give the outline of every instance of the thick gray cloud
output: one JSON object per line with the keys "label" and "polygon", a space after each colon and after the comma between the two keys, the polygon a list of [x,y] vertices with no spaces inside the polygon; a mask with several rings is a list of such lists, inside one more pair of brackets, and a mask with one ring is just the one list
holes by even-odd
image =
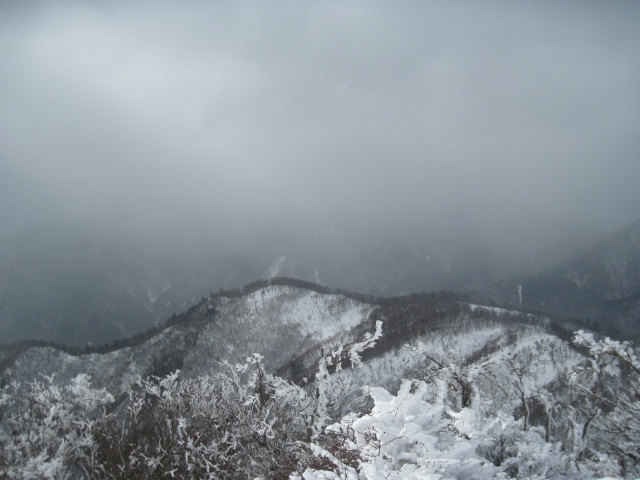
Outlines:
{"label": "thick gray cloud", "polygon": [[320,224],[338,218],[358,217],[382,226],[443,217],[456,210],[477,218],[540,214],[612,228],[640,217],[640,39],[638,3],[542,2],[352,2],[205,3],[0,4],[0,223],[8,234],[43,220],[85,223],[117,231],[177,235],[197,225],[205,231],[271,222],[282,226],[304,217]]}

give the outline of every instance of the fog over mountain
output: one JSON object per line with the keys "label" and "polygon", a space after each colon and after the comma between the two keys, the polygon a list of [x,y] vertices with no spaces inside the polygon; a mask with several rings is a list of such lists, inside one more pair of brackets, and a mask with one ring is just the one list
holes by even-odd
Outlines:
{"label": "fog over mountain", "polygon": [[427,1],[306,0],[186,2],[21,2],[0,0],[0,478],[60,479],[216,478],[220,480],[603,479],[640,477],[640,1]]}
{"label": "fog over mountain", "polygon": [[[53,306],[81,298],[88,308],[68,315],[76,326],[86,318],[135,318],[145,326],[185,309],[206,292],[280,274],[374,294],[396,294],[445,288],[468,292],[504,278],[533,274],[587,250],[604,235],[640,217],[639,161],[640,133],[640,5],[634,2],[599,3],[593,2],[492,2],[483,4],[438,2],[282,2],[267,4],[257,2],[52,4],[7,2],[0,3],[0,280],[2,330],[21,317],[50,327],[43,310],[54,319],[65,317]],[[102,338],[114,338],[139,329],[109,325]],[[90,285],[93,278],[101,290],[81,293],[67,285]],[[86,298],[101,298],[99,307]]]}

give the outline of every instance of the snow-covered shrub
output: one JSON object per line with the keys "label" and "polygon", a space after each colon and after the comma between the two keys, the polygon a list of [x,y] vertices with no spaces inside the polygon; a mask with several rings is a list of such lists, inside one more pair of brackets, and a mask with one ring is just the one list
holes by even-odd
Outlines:
{"label": "snow-covered shrub", "polygon": [[491,461],[502,472],[513,478],[536,478],[543,479],[558,476],[567,476],[571,478],[581,478],[580,471],[577,467],[573,457],[563,450],[561,444],[554,442],[546,442],[544,429],[540,427],[531,427],[525,431],[519,421],[503,419],[502,422],[493,423],[493,428],[486,430],[486,435],[475,450],[477,454]]}
{"label": "snow-covered shrub", "polygon": [[422,342],[417,342],[416,346],[405,346],[409,349],[416,355],[423,358],[428,362],[422,374],[422,378],[428,383],[434,383],[445,382],[449,391],[448,399],[451,407],[457,410],[470,406],[471,401],[474,389],[469,377],[470,373],[468,366],[459,358],[454,354],[450,352],[444,355],[439,355],[429,352]]}
{"label": "snow-covered shrub", "polygon": [[[326,358],[322,361],[315,381],[304,389],[266,372],[261,355],[252,354],[243,365],[224,364],[221,374],[184,379],[178,370],[166,376],[138,379],[117,402],[104,390],[91,389],[88,376],[79,375],[68,386],[59,386],[49,378],[42,382],[34,382],[23,388],[13,385],[0,391],[0,478],[51,479],[74,478],[145,478],[284,479],[308,469],[335,472],[354,472],[361,459],[360,453],[354,446],[354,432],[348,429],[326,429],[330,396]],[[360,352],[372,346],[382,330],[379,323],[375,334],[367,334],[363,340],[346,346],[335,353],[335,360],[343,355],[357,365]]]}
{"label": "snow-covered shrub", "polygon": [[620,342],[605,338],[597,340],[592,333],[577,331],[574,337],[574,343],[588,350],[591,357],[587,364],[582,365],[573,372],[573,380],[582,402],[576,404],[575,423],[576,451],[592,464],[602,463],[603,454],[607,454],[617,459],[620,469],[620,473],[626,477],[640,477],[640,362],[630,342]]}
{"label": "snow-covered shrub", "polygon": [[404,380],[396,396],[379,387],[369,389],[376,405],[370,413],[362,416],[348,415],[340,423],[330,426],[327,430],[349,429],[352,433],[346,443],[358,454],[359,459],[355,468],[345,469],[342,476],[319,469],[306,470],[301,478],[309,480],[347,478],[365,478],[369,480],[436,478],[467,479],[521,478],[542,480],[549,478],[594,478],[591,470],[578,468],[572,456],[563,451],[560,444],[545,441],[545,428],[535,426],[523,431],[521,422],[506,414],[498,416],[487,415],[478,403],[457,410],[453,409],[449,393],[449,382],[440,378],[429,382]]}
{"label": "snow-covered shrub", "polygon": [[92,389],[87,375],[78,375],[66,387],[58,387],[49,376],[42,381],[34,381],[22,388],[15,384],[5,387],[0,396],[0,478],[26,479],[98,478],[102,473],[95,441],[96,424],[104,414],[104,409],[114,398],[103,389]]}
{"label": "snow-covered shrub", "polygon": [[567,426],[571,425],[572,411],[571,401],[580,399],[570,396],[573,386],[560,375],[561,367],[570,368],[581,360],[579,355],[568,353],[560,347],[555,337],[543,336],[515,347],[507,343],[503,348],[487,349],[483,355],[472,354],[474,361],[447,353],[433,353],[420,344],[413,348],[413,353],[426,360],[426,367],[420,380],[404,380],[396,396],[379,387],[368,389],[375,403],[371,412],[362,416],[349,415],[326,430],[348,428],[354,432],[349,441],[351,448],[359,453],[359,464],[342,476],[316,469],[305,472],[304,479],[347,478],[355,472],[367,479],[456,478],[517,478],[536,479],[559,478],[586,479],[617,475],[620,471],[613,457],[604,450],[580,454],[565,442]]}
{"label": "snow-covered shrub", "polygon": [[159,477],[170,475],[176,478],[198,478],[237,479],[254,478],[268,472],[271,478],[286,478],[299,461],[297,443],[308,437],[309,430],[307,410],[310,403],[303,390],[265,372],[260,355],[254,355],[242,366],[227,366],[227,372],[218,375],[193,379],[181,378],[178,371],[166,377],[139,380],[129,393],[129,402],[122,414],[110,416],[98,441],[107,476],[117,478],[138,478],[148,474]]}

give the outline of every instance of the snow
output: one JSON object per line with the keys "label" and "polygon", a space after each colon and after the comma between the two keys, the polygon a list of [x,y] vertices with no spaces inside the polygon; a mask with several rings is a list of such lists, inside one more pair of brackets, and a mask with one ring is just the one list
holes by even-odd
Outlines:
{"label": "snow", "polygon": [[[506,334],[503,326],[493,326],[482,328],[475,328],[468,331],[460,331],[448,334],[442,334],[435,336],[431,334],[416,337],[408,346],[388,351],[369,360],[359,367],[357,376],[352,380],[358,385],[371,385],[382,386],[392,392],[398,391],[402,377],[411,377],[420,374],[428,362],[421,356],[416,353],[416,349],[420,348],[438,356],[445,356],[453,352],[459,359],[464,359],[491,341],[498,341]],[[344,371],[332,376],[336,381],[340,381],[353,375],[348,371]]]}
{"label": "snow", "polygon": [[56,374],[56,381],[64,383],[81,373],[89,373],[96,385],[105,387],[116,396],[126,391],[133,381],[154,371],[155,362],[164,356],[183,355],[183,368],[185,375],[194,376],[210,374],[220,369],[219,360],[225,359],[231,362],[240,362],[252,352],[263,352],[268,369],[274,370],[299,352],[344,334],[367,318],[375,307],[336,294],[326,295],[300,288],[283,286],[269,286],[242,297],[217,299],[216,308],[217,312],[211,323],[171,326],[142,344],[103,354],[71,355],[50,347],[33,347],[21,354],[12,367],[2,372],[6,382],[13,378],[30,379],[43,375]]}
{"label": "snow", "polygon": [[157,295],[152,291],[151,287],[147,286],[146,291],[147,299],[149,303],[153,305],[156,301],[157,299]]}
{"label": "snow", "polygon": [[[189,379],[197,381],[220,371],[222,361],[240,376],[247,368],[275,370],[306,349],[326,345],[330,353],[321,361],[314,386],[318,403],[328,402],[315,410],[326,416],[326,423],[313,423],[314,434],[318,434],[328,422],[327,432],[353,431],[344,445],[360,453],[358,468],[342,464],[338,454],[312,436],[308,448],[311,453],[341,467],[340,473],[310,468],[291,475],[290,480],[362,479],[375,480],[409,479],[510,478],[515,472],[519,478],[587,478],[615,474],[615,463],[605,453],[576,470],[580,451],[546,440],[542,421],[527,423],[527,415],[517,410],[528,411],[519,394],[540,405],[562,408],[554,413],[559,425],[570,414],[564,397],[552,386],[585,364],[585,357],[541,326],[495,320],[510,315],[528,318],[522,312],[468,303],[470,312],[486,311],[495,317],[490,320],[464,323],[463,319],[474,318],[467,310],[448,327],[411,337],[407,345],[385,351],[364,362],[359,353],[384,339],[385,326],[381,320],[368,336],[349,337],[349,332],[369,318],[375,307],[337,294],[322,294],[296,287],[268,286],[243,296],[217,298],[212,321],[173,326],[138,346],[107,353],[73,356],[51,348],[32,348],[20,356],[5,377],[34,378],[38,374],[56,373],[55,385],[67,385],[56,390],[74,398],[85,398],[85,409],[117,396],[155,368],[158,358],[179,352],[183,371],[163,378],[154,392],[160,399],[165,392],[188,386]],[[574,343],[588,348],[594,358],[613,357],[640,371],[640,364],[630,343],[608,340],[597,341],[591,333],[577,332]],[[63,468],[55,461],[33,455],[31,469],[44,477]],[[303,389],[273,378],[275,395],[305,396]],[[176,421],[173,432],[181,439],[193,425],[183,411]],[[351,394],[355,403],[336,414],[327,407],[329,399],[346,399]],[[331,356],[352,360],[352,368],[334,372]],[[606,363],[600,373],[613,377],[621,372],[618,363]],[[191,406],[189,412],[203,410],[207,400]],[[256,429],[273,429],[276,423],[258,423]],[[465,382],[472,386],[468,401],[464,401]],[[369,400],[369,409],[358,411],[364,400]],[[242,371],[230,365],[247,361]]]}
{"label": "snow", "polygon": [[[370,480],[477,479],[508,479],[514,470],[519,478],[541,480],[551,477],[559,479],[591,479],[597,478],[585,469],[578,471],[570,457],[561,451],[557,444],[548,443],[543,440],[540,428],[523,432],[519,423],[507,414],[488,416],[483,412],[481,400],[476,399],[472,406],[456,412],[447,407],[447,388],[443,381],[428,384],[422,381],[404,380],[396,396],[379,387],[367,389],[375,404],[371,412],[359,417],[352,413],[327,429],[338,430],[351,427],[355,432],[354,446],[363,453],[359,478]],[[500,465],[496,465],[489,459],[500,438],[512,445]],[[327,472],[309,470],[304,472],[301,478],[311,480],[342,478]],[[292,475],[291,480],[301,477]]]}
{"label": "snow", "polygon": [[273,278],[277,276],[280,272],[285,261],[286,261],[286,257],[283,255],[278,258],[278,259],[275,263],[270,269],[269,276],[269,278]]}
{"label": "snow", "polygon": [[479,305],[470,303],[468,305],[471,311],[474,312],[478,310],[482,310],[493,313],[500,317],[504,315],[522,315],[522,313],[518,311],[514,310],[509,310],[504,308],[487,306]]}
{"label": "snow", "polygon": [[[277,286],[270,286],[258,290],[241,298],[239,302],[235,299],[230,299],[229,303],[239,303],[245,304],[251,318],[247,321],[256,320],[260,317],[272,317],[277,316],[277,321],[286,325],[300,325],[302,335],[314,335],[317,339],[322,340],[332,337],[342,332],[347,331],[358,325],[373,310],[372,306],[360,303],[340,295],[320,294],[316,292],[289,287]],[[225,310],[221,309],[223,315]]]}
{"label": "snow", "polygon": [[[442,404],[434,404],[427,400],[431,395],[430,388],[426,383],[404,380],[397,395],[392,395],[384,389],[377,387],[370,388],[369,393],[376,404],[370,414],[358,418],[352,415],[342,420],[341,425],[349,425],[356,433],[356,443],[366,454],[361,470],[362,477],[369,480],[398,479],[431,479],[454,478],[447,474],[462,469],[467,470],[474,465],[478,471],[485,470],[487,474],[486,478],[496,478],[496,468],[491,469],[475,455],[476,442],[464,439],[459,435],[453,435],[445,428],[447,423],[446,414]],[[318,479],[323,477],[317,475],[302,478]],[[370,441],[371,433],[375,433],[376,441]]]}

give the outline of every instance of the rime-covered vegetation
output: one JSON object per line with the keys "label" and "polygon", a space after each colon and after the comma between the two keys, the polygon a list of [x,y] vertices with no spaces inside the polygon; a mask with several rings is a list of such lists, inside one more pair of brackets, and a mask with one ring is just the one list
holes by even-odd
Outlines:
{"label": "rime-covered vegetation", "polygon": [[564,478],[637,477],[640,473],[640,363],[632,346],[583,331],[571,335],[547,317],[468,302],[466,298],[444,293],[406,297],[377,302],[287,285],[258,285],[254,290],[206,298],[179,321],[137,345],[105,353],[70,354],[51,347],[30,347],[5,364],[0,395],[0,478],[98,478],[327,479]]}

